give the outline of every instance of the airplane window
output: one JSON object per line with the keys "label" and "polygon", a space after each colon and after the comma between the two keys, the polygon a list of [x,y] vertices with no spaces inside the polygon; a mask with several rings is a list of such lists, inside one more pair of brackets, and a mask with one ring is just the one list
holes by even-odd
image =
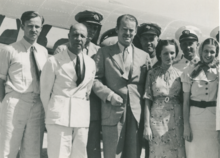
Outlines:
{"label": "airplane window", "polygon": [[0,18],[0,43],[5,44],[9,44],[13,43],[17,41],[18,34],[20,27],[20,21],[19,19],[15,19],[7,17],[1,15]]}

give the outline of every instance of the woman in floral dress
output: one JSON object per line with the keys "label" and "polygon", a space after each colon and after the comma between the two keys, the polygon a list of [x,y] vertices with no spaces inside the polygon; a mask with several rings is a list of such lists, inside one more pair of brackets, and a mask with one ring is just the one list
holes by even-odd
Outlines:
{"label": "woman in floral dress", "polygon": [[183,135],[183,128],[182,105],[180,99],[182,95],[182,91],[180,78],[181,72],[177,69],[172,66],[173,62],[176,57],[178,53],[178,46],[174,40],[160,40],[156,48],[156,55],[160,64],[156,67],[152,69],[148,72],[146,83],[145,96],[144,94],[145,102],[145,122],[144,137],[149,140],[150,148],[150,158],[185,158],[185,149]]}

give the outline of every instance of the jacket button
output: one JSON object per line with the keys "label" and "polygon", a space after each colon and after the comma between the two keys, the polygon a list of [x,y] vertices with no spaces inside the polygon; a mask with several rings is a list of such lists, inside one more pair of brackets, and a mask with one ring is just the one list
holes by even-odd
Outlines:
{"label": "jacket button", "polygon": [[208,93],[205,94],[208,95]]}

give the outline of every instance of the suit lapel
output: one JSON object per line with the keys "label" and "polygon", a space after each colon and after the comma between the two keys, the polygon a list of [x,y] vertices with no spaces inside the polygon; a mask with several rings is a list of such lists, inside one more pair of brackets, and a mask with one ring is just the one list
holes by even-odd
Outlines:
{"label": "suit lapel", "polygon": [[122,53],[119,48],[118,44],[116,42],[115,46],[114,44],[112,48],[111,46],[111,51],[110,49],[109,53],[111,56],[111,58],[115,64],[116,67],[120,70],[123,75],[124,71],[124,67],[122,57]]}
{"label": "suit lapel", "polygon": [[64,51],[60,52],[57,56],[57,60],[61,67],[68,76],[72,79],[73,79],[76,74],[74,65],[73,61],[71,61],[67,51],[67,49]]}
{"label": "suit lapel", "polygon": [[78,92],[78,91],[86,86],[87,86],[88,82],[89,74],[91,74],[87,71],[89,71],[89,68],[90,64],[89,66],[90,61],[88,60],[87,56],[83,54],[84,66],[84,79],[83,80],[79,85],[76,90],[73,94],[73,95]]}

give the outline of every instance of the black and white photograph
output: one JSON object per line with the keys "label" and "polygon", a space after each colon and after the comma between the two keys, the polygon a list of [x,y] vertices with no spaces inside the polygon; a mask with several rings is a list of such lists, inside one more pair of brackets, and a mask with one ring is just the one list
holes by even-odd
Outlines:
{"label": "black and white photograph", "polygon": [[219,0],[0,0],[0,158],[220,158],[220,100],[219,29]]}

